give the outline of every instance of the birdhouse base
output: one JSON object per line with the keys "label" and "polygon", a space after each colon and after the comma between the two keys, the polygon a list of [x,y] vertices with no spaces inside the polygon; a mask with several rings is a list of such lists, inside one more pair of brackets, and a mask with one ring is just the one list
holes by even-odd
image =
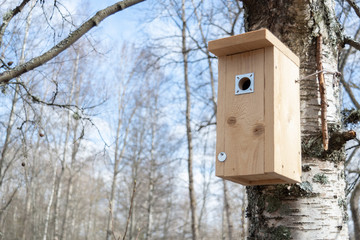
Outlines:
{"label": "birdhouse base", "polygon": [[221,177],[221,178],[237,183],[247,186],[263,185],[282,184],[295,183],[299,182],[289,178],[287,178],[281,175],[274,173],[265,173],[267,174],[262,174],[243,176],[225,177]]}

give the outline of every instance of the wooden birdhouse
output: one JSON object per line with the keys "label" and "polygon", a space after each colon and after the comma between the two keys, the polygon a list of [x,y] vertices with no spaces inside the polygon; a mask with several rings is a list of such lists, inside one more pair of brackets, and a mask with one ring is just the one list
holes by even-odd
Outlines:
{"label": "wooden birdhouse", "polygon": [[258,185],[292,183],[300,182],[301,172],[300,112],[300,97],[298,80],[299,76],[299,58],[266,28],[255,31],[212,41],[208,43],[209,51],[218,56],[218,98],[216,152],[216,176],[245,185]]}

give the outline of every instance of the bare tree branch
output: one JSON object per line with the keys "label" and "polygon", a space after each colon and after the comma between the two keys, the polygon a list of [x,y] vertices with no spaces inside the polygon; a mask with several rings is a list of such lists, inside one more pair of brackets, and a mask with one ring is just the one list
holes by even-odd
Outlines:
{"label": "bare tree branch", "polygon": [[[348,94],[352,102],[356,108],[356,109],[360,109],[360,105],[355,96],[350,85],[349,84],[345,79],[343,73],[340,78],[340,81],[344,87],[345,90]],[[350,49],[349,47],[342,56],[339,65],[339,70],[340,72],[344,72],[345,65],[347,64],[347,61],[352,51],[353,46],[349,44],[350,45]],[[353,38],[353,39],[357,39],[359,34],[360,34],[360,27],[359,27],[356,32]],[[344,37],[344,43],[346,43],[346,39],[350,39],[353,41],[350,37]]]}
{"label": "bare tree branch", "polygon": [[[15,84],[20,86],[24,89],[26,93],[33,102],[49,106],[57,107],[67,109],[75,113],[77,112],[73,109],[76,109],[82,112],[82,111],[86,109],[87,108],[80,107],[74,104],[58,104],[53,102],[55,101],[49,102],[47,102],[42,100],[36,96],[31,93],[24,83],[20,82],[17,82],[13,84]],[[86,107],[89,108],[93,108],[96,106],[89,106],[91,107]],[[26,102],[30,105],[31,105],[27,100]]]}
{"label": "bare tree branch", "polygon": [[351,88],[347,82],[345,80],[343,76],[341,76],[340,79],[340,81],[344,87],[350,98],[352,102],[356,108],[356,109],[360,109],[360,105],[358,101],[357,101],[355,96]]}
{"label": "bare tree branch", "polygon": [[351,46],[360,51],[360,42],[356,41],[353,39],[347,36],[345,36],[344,39],[344,44],[347,44]]}
{"label": "bare tree branch", "polygon": [[14,197],[18,190],[18,187],[16,188],[15,189],[8,200],[5,204],[0,210],[0,217],[3,213],[7,208],[10,204],[14,198]]}
{"label": "bare tree branch", "polygon": [[19,13],[20,13],[25,6],[30,0],[23,0],[21,4],[16,7],[5,14],[3,18],[3,21],[0,27],[0,45],[1,47],[2,43],[3,36],[8,25],[12,18]]}
{"label": "bare tree branch", "polygon": [[326,117],[327,115],[327,105],[326,90],[326,86],[324,78],[322,60],[321,54],[322,48],[322,35],[320,34],[317,38],[317,53],[316,55],[317,69],[319,72],[318,74],[319,88],[321,99],[321,118],[322,130],[323,142],[324,150],[328,150],[329,139],[327,121]]}
{"label": "bare tree branch", "polygon": [[77,29],[69,34],[69,36],[61,41],[56,45],[52,48],[43,54],[39,56],[34,58],[23,64],[21,64],[10,70],[5,71],[0,74],[0,83],[8,83],[12,79],[19,76],[24,73],[28,72],[52,59],[62,52],[75,42],[90,30],[94,27],[99,25],[99,23],[109,16],[129,7],[146,0],[125,0],[116,3],[108,7],[97,12],[94,16],[84,23]]}
{"label": "bare tree branch", "polygon": [[346,0],[349,4],[354,10],[358,17],[360,18],[360,7],[356,5],[356,3],[352,0]]}

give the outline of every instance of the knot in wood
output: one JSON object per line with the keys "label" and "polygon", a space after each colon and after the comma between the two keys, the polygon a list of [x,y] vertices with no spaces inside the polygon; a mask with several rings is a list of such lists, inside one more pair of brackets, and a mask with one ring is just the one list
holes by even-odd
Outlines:
{"label": "knot in wood", "polygon": [[264,124],[259,123],[255,125],[253,129],[253,133],[255,136],[259,136],[263,134],[265,130]]}
{"label": "knot in wood", "polygon": [[236,117],[232,117],[234,116],[230,117],[227,119],[227,123],[232,126],[235,125],[237,120],[236,121]]}

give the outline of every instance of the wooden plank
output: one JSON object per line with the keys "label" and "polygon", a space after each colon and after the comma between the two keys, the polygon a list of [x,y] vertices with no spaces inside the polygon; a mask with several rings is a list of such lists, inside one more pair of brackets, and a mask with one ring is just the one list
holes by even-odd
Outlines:
{"label": "wooden plank", "polygon": [[275,72],[274,51],[274,47],[272,46],[264,49],[265,55],[265,75],[264,90],[265,112],[264,110],[265,118],[265,127],[266,125],[265,134],[265,159],[264,164],[265,172],[275,172],[275,162],[274,156],[275,158],[274,151],[275,146],[274,135],[274,109],[275,111],[274,102],[274,94],[275,96],[274,87]]}
{"label": "wooden plank", "polygon": [[301,171],[301,150],[300,127],[300,96],[299,83],[295,83],[299,76],[299,67],[278,49],[274,48],[275,73],[274,86],[274,138],[275,145],[274,152],[275,165],[274,171],[288,178],[300,181]]}
{"label": "wooden plank", "polygon": [[217,161],[217,157],[220,152],[225,152],[225,91],[226,87],[225,83],[226,77],[226,71],[227,57],[223,56],[218,58],[218,91],[217,110],[217,114],[216,137],[216,155],[215,174],[220,177],[224,176],[224,162]]}
{"label": "wooden plank", "polygon": [[[225,86],[226,84],[225,95],[225,125],[224,129],[225,137],[225,151],[227,155],[227,159],[224,163],[224,177],[236,176],[254,174],[264,174],[264,168],[265,127],[264,116],[264,49],[260,49],[252,51],[234,55],[227,57]],[[235,76],[241,74],[254,73],[254,92],[240,95],[235,95]]]}
{"label": "wooden plank", "polygon": [[249,32],[238,35],[228,37],[211,41],[209,41],[208,45],[209,51],[213,53],[217,56],[231,55],[239,53],[253,50],[263,48],[266,46],[272,46],[272,43],[266,39],[266,30],[264,29],[255,31]]}
{"label": "wooden plank", "polygon": [[235,177],[224,177],[224,179],[237,183],[241,184],[245,186],[248,186],[249,184],[249,180],[245,179],[247,178]]}
{"label": "wooden plank", "polygon": [[264,180],[254,181],[250,181],[248,185],[250,186],[259,185],[269,185],[278,184],[282,184],[289,183],[281,179],[270,179],[268,180]]}
{"label": "wooden plank", "polygon": [[288,57],[288,59],[292,61],[295,65],[299,67],[300,65],[300,60],[298,56],[294,53],[283,43],[274,35],[269,31],[270,30],[265,29],[266,35],[266,39],[271,42],[274,46],[286,56]]}
{"label": "wooden plank", "polygon": [[268,30],[263,28],[263,29],[258,30],[238,35],[220,39],[209,41],[208,46],[209,51],[219,57],[220,56],[230,55],[262,48],[271,46],[275,46],[281,51],[298,66],[300,65],[299,59],[290,49],[277,38]]}
{"label": "wooden plank", "polygon": [[292,179],[287,179],[281,176],[280,177],[263,175],[261,176],[263,177],[267,176],[269,178],[265,179],[254,180],[253,181],[251,176],[232,177],[224,178],[224,179],[247,186],[262,185],[284,184],[287,183],[298,183]]}

